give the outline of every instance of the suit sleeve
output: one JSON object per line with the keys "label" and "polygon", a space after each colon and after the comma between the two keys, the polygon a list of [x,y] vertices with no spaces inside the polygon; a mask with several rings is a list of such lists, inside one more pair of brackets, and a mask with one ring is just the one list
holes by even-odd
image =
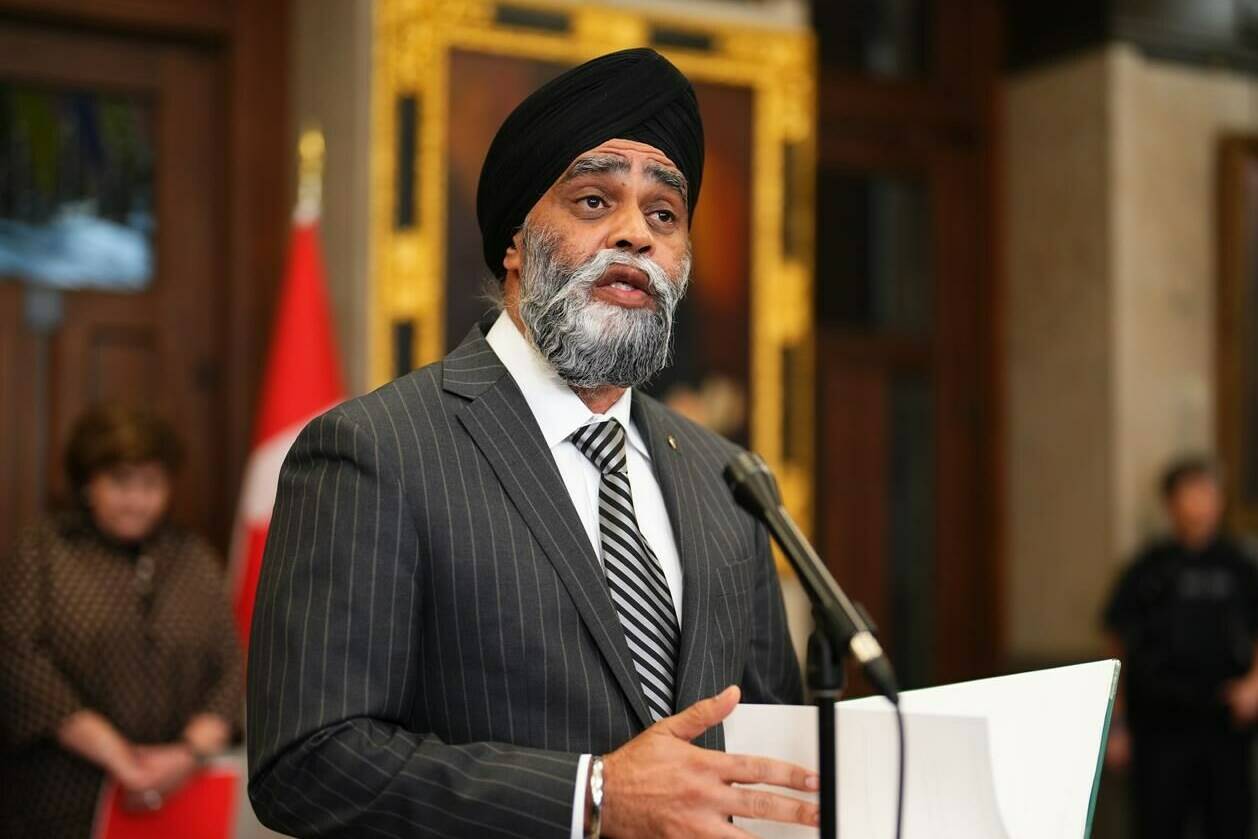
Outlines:
{"label": "suit sleeve", "polygon": [[751,642],[741,684],[742,702],[776,704],[800,704],[803,700],[802,681],[797,659],[790,638],[783,597],[774,560],[769,547],[767,531],[762,525],[756,525],[756,580],[753,594]]}
{"label": "suit sleeve", "polygon": [[261,821],[274,829],[299,836],[566,837],[569,832],[578,755],[487,742],[451,745],[422,730],[422,676],[417,665],[425,555],[415,524],[418,512],[406,500],[397,472],[367,414],[345,416],[343,407],[314,421],[299,435],[283,466],[258,589],[248,665],[248,710],[249,796]]}

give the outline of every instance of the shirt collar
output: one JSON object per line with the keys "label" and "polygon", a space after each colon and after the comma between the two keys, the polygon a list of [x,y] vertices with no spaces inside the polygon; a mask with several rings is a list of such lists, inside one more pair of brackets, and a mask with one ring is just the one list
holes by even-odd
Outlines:
{"label": "shirt collar", "polygon": [[525,337],[510,316],[504,310],[492,325],[485,339],[519,387],[542,432],[547,445],[551,449],[566,442],[573,433],[586,425],[612,418],[617,419],[626,430],[629,442],[641,454],[649,459],[645,444],[631,420],[632,388],[627,388],[618,400],[603,414],[594,414],[558,375],[547,361]]}

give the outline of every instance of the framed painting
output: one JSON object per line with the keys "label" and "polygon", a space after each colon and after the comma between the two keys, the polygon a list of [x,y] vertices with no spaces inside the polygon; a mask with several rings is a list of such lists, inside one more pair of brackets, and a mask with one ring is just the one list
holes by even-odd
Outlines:
{"label": "framed painting", "polygon": [[1258,137],[1234,137],[1223,140],[1220,158],[1220,255],[1216,307],[1216,433],[1219,454],[1225,466],[1224,475],[1229,498],[1229,517],[1233,526],[1244,532],[1258,532]]}
{"label": "framed painting", "polygon": [[376,384],[438,359],[456,344],[490,306],[483,291],[491,276],[483,263],[475,210],[476,185],[485,153],[502,119],[529,93],[567,68],[603,53],[634,46],[652,46],[668,56],[695,84],[707,138],[703,190],[692,226],[694,255],[691,290],[678,309],[673,364],[644,389],[711,429],[760,452],[777,472],[787,504],[806,527],[811,518],[813,450],[812,345],[813,215],[815,71],[811,35],[799,30],[772,30],[586,4],[418,0],[381,0],[377,5],[373,117],[373,279],[371,369]]}

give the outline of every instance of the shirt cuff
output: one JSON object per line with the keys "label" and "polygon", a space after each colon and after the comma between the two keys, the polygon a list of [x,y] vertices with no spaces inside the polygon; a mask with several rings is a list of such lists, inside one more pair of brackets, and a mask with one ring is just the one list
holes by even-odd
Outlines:
{"label": "shirt cuff", "polygon": [[576,781],[573,800],[573,812],[570,835],[570,839],[583,839],[584,829],[585,803],[591,754],[582,754],[579,759],[576,772]]}

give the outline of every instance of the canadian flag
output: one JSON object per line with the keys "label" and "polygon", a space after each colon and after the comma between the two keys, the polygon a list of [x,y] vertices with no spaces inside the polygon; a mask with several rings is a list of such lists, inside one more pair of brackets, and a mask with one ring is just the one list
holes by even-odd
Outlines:
{"label": "canadian flag", "polygon": [[234,586],[234,610],[242,644],[247,651],[255,596],[281,465],[296,436],[310,420],[338,404],[345,396],[324,281],[324,271],[318,237],[318,197],[300,199],[294,217],[289,254],[266,367],[250,457],[246,465],[231,546],[230,571]]}

